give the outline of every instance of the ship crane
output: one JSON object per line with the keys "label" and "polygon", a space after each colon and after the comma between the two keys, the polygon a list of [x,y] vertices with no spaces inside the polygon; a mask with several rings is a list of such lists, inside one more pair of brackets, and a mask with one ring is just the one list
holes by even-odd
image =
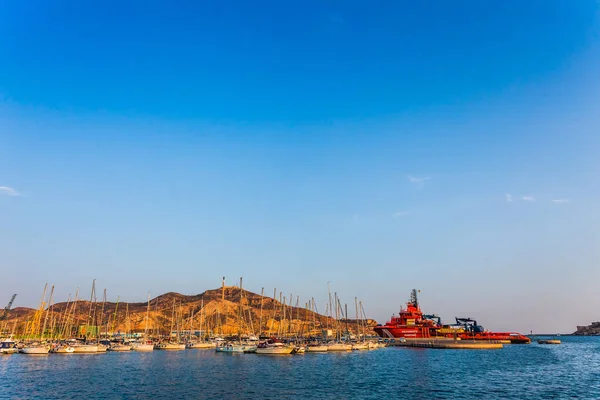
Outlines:
{"label": "ship crane", "polygon": [[0,320],[4,320],[6,317],[11,308],[12,305],[17,295],[18,294],[13,294],[10,300],[7,305],[3,310],[1,317],[0,315]]}
{"label": "ship crane", "polygon": [[425,315],[424,313],[423,318],[423,319],[427,320],[431,320],[437,323],[437,325],[442,325],[441,322],[441,318],[436,314],[431,314]]}
{"label": "ship crane", "polygon": [[481,326],[477,324],[477,321],[470,318],[461,318],[455,317],[457,325],[460,325],[464,327],[466,332],[476,333],[480,333],[484,332],[484,328]]}

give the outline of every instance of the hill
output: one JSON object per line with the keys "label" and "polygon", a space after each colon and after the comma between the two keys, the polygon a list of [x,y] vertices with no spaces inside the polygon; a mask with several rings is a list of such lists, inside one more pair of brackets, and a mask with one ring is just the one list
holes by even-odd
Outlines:
{"label": "hill", "polygon": [[[44,310],[19,307],[9,311],[0,328],[5,333],[14,333],[18,335],[34,334],[46,327],[46,335],[52,332],[66,336],[83,335],[87,328],[94,336],[97,331],[104,332],[143,332],[147,329],[149,333],[156,336],[167,335],[174,331],[202,330],[212,334],[233,335],[251,332],[266,335],[291,335],[297,332],[305,334],[320,335],[323,329],[331,329],[337,327],[340,331],[347,330],[355,333],[359,331],[359,326],[355,320],[349,320],[336,324],[334,319],[311,311],[306,303],[303,307],[290,306],[293,300],[285,298],[281,301],[232,286],[205,291],[196,295],[187,295],[171,292],[160,295],[151,300],[149,308],[147,303],[104,302],[100,301],[92,303],[88,300],[56,303]],[[371,328],[376,322],[368,319],[368,324]]]}

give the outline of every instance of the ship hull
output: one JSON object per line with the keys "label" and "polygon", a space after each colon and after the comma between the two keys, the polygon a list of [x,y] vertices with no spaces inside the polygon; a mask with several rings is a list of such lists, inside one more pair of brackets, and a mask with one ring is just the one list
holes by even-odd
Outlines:
{"label": "ship hull", "polygon": [[373,329],[380,337],[385,338],[427,338],[431,337],[430,327],[399,326],[393,326],[383,325],[381,326],[377,326]]}

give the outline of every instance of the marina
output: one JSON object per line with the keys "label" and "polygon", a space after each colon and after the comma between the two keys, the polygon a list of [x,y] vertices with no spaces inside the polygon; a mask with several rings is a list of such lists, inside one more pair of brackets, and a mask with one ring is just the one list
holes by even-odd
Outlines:
{"label": "marina", "polygon": [[[527,344],[532,341],[526,336],[513,332],[505,333],[489,332],[469,318],[456,318],[456,324],[444,325],[436,314],[424,315],[418,303],[417,290],[413,289],[405,308],[384,325],[378,324],[366,317],[362,302],[354,298],[354,318],[349,318],[348,307],[328,285],[328,301],[325,306],[325,315],[319,314],[313,297],[302,309],[297,296],[295,307],[292,303],[293,295],[285,296],[274,291],[272,299],[265,297],[263,288],[260,296],[243,289],[243,279],[239,278],[239,286],[227,287],[223,278],[221,289],[206,292],[184,306],[184,295],[159,296],[155,299],[153,308],[149,292],[143,308],[138,305],[122,304],[120,310],[124,319],[119,322],[119,300],[112,306],[106,299],[105,289],[101,301],[97,301],[96,280],[93,281],[89,301],[83,303],[76,292],[74,300],[57,304],[53,303],[54,287],[44,286],[39,308],[31,311],[26,319],[7,321],[3,327],[4,334],[9,334],[9,326],[13,324],[9,337],[2,342],[2,353],[7,354],[18,352],[26,355],[122,353],[159,351],[208,350],[218,353],[270,355],[283,355],[369,351],[390,347],[466,350],[502,349],[505,344]],[[557,344],[555,340],[538,340],[538,344]],[[221,314],[230,315],[230,322],[224,323]],[[141,322],[134,326],[132,314]],[[18,325],[23,326],[22,335],[18,336]],[[4,311],[7,315],[15,296]],[[214,319],[207,317],[207,309],[211,310]]]}

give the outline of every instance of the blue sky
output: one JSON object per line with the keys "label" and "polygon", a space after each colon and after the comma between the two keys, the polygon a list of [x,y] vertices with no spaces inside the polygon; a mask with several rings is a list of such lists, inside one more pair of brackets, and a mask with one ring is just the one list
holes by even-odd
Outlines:
{"label": "blue sky", "polygon": [[382,322],[404,302],[413,286],[422,289],[422,306],[448,320],[468,314],[489,328],[567,332],[598,318],[600,212],[598,202],[600,66],[600,5],[597,1],[405,2],[360,3],[356,2],[177,2],[105,2],[95,6],[73,1],[0,2],[0,255],[3,274],[0,302],[18,292],[17,305],[36,306],[45,282],[57,285],[57,297],[63,300],[79,286],[86,291],[94,277],[111,298],[143,301],[148,290],[155,294],[171,291],[193,294],[218,286],[222,275],[231,283],[243,276],[249,290],[278,290],[325,303],[328,280],[346,303],[361,297],[368,314]]}

